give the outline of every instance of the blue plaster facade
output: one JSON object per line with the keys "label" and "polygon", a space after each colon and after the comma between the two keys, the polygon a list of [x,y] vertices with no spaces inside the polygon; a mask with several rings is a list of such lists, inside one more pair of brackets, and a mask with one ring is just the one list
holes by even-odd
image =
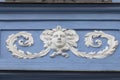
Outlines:
{"label": "blue plaster facade", "polygon": [[[94,48],[90,47],[88,48],[85,46],[84,39],[86,33],[96,30],[103,31],[108,34],[115,36],[116,40],[118,40],[120,45],[120,36],[119,38],[120,32],[120,5],[119,3],[107,4],[72,4],[74,5],[68,4],[22,4],[16,3],[18,4],[11,3],[13,4],[7,3],[0,3],[0,80],[57,80],[55,79],[62,80],[105,80],[120,80],[120,60],[120,46],[118,45],[115,52],[111,55],[103,59],[88,59],[80,57],[75,56],[72,52],[68,51],[67,53],[71,56],[69,58],[65,58],[61,56],[58,56],[54,58],[50,58],[49,56],[52,52],[52,51],[47,55],[41,58],[31,59],[18,59],[18,58],[11,55],[11,54],[6,47],[6,39],[7,39],[9,35],[18,33],[18,32],[22,31],[26,31],[32,34],[35,44],[31,47],[20,47],[19,45],[19,48],[25,51],[36,52],[40,52],[43,48],[43,42],[39,39],[40,33],[46,29],[51,29],[56,28],[57,25],[61,25],[63,28],[72,29],[76,30],[80,37],[80,41],[78,43],[78,47],[80,51],[84,51],[88,52],[92,50],[93,51],[97,51],[104,48],[107,44],[106,45],[107,40],[105,39],[100,39],[102,40],[104,44],[99,48]],[[119,0],[112,0],[115,2],[119,2]]]}
{"label": "blue plaster facade", "polygon": [[40,35],[43,30],[56,28],[57,25],[61,25],[63,28],[72,29],[76,30],[80,37],[80,41],[78,43],[78,49],[81,51],[86,51],[86,52],[102,50],[107,44],[107,40],[106,39],[104,40],[103,38],[103,43],[102,47],[98,48],[91,48],[93,47],[88,48],[85,46],[84,39],[86,33],[96,30],[100,31],[104,31],[104,32],[109,34],[115,36],[116,40],[120,41],[119,35],[120,35],[119,31],[120,27],[120,14],[119,16],[120,10],[120,6],[118,3],[110,4],[72,4],[74,5],[68,4],[21,4],[17,4],[1,3],[0,6],[0,31],[1,39],[0,51],[1,49],[0,58],[0,70],[35,70],[56,71],[120,71],[120,64],[119,59],[120,61],[120,56],[119,52],[120,52],[119,46],[117,47],[115,52],[114,53],[114,54],[102,59],[90,59],[79,57],[76,56],[69,51],[67,52],[70,56],[69,58],[65,58],[60,56],[58,56],[54,58],[50,58],[49,55],[54,51],[52,51],[47,55],[41,58],[33,59],[19,59],[11,55],[11,54],[6,47],[6,41],[9,35],[18,33],[18,32],[22,31],[26,31],[32,34],[35,42],[34,46],[30,47],[20,47],[19,45],[19,48],[25,51],[29,51],[33,53],[41,51],[43,49],[43,43],[39,38]]}

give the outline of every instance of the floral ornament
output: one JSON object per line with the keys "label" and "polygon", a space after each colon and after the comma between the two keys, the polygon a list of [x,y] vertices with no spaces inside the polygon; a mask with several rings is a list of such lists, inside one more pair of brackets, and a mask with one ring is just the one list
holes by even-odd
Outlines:
{"label": "floral ornament", "polygon": [[12,52],[12,55],[18,57],[18,58],[29,59],[40,57],[42,57],[46,55],[50,50],[50,48],[48,47],[44,50],[38,53],[34,53],[28,52],[30,51],[25,52],[17,48],[16,44],[15,43],[18,39],[20,37],[25,37],[23,38],[27,41],[22,40],[22,39],[18,41],[19,45],[22,46],[27,46],[25,47],[30,46],[32,46],[34,42],[32,35],[33,34],[31,34],[27,32],[21,31],[23,32],[18,32],[20,33],[10,35],[6,41],[7,45],[6,47],[7,47],[10,52]]}
{"label": "floral ornament", "polygon": [[[84,57],[92,59],[95,58],[99,59],[100,58],[104,58],[112,54],[113,54],[113,53],[116,49],[118,45],[118,41],[116,40],[114,36],[107,34],[102,31],[95,31],[93,32],[87,33],[85,36],[85,44],[88,48],[90,46],[94,47],[98,47],[98,48],[102,45],[102,41],[98,39],[96,40],[95,41],[96,42],[92,42],[95,40],[92,39],[96,38],[100,38],[99,37],[108,39],[107,44],[109,45],[107,46],[102,50],[97,52],[93,51],[95,52],[87,52],[89,53],[85,52],[83,52],[77,51],[79,50],[73,47],[72,46],[70,50],[76,55],[80,57]],[[94,43],[98,44],[99,45],[94,45]]]}
{"label": "floral ornament", "polygon": [[73,52],[73,54],[74,54],[79,57],[83,57],[92,59],[93,58],[104,58],[108,56],[109,55],[113,54],[113,53],[116,49],[118,45],[118,41],[116,40],[114,36],[107,34],[101,31],[96,31],[88,33],[85,36],[85,44],[88,48],[90,46],[99,48],[102,44],[102,41],[97,39],[95,42],[96,43],[99,45],[94,45],[94,40],[92,39],[96,38],[100,38],[99,37],[108,39],[108,46],[104,47],[106,48],[101,51],[95,52],[82,52],[77,49],[77,43],[79,40],[79,36],[76,32],[75,30],[69,29],[65,29],[60,26],[57,26],[57,28],[50,30],[45,30],[41,33],[40,38],[43,42],[44,44],[44,48],[46,48],[38,53],[25,52],[21,50],[18,49],[15,43],[18,39],[19,37],[23,37],[27,40],[26,41],[22,40],[19,40],[18,42],[20,46],[32,46],[34,44],[34,40],[33,39],[32,34],[31,34],[27,32],[18,32],[20,33],[10,35],[6,41],[7,45],[6,47],[7,47],[10,52],[12,52],[12,55],[17,56],[19,58],[30,59],[35,58],[42,57],[48,54],[51,49],[52,49],[55,51],[50,55],[52,58],[57,56],[60,55],[67,58],[68,56],[69,58],[69,54],[65,52],[67,52],[69,50]]}

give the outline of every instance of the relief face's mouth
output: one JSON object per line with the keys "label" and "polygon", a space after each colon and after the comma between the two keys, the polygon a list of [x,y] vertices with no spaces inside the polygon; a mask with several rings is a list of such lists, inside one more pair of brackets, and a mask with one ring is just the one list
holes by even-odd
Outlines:
{"label": "relief face's mouth", "polygon": [[60,40],[58,40],[57,43],[62,43],[62,41]]}

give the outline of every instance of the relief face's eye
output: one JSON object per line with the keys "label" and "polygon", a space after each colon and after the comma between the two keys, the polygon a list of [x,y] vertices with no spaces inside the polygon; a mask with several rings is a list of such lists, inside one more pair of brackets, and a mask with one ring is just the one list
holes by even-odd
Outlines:
{"label": "relief face's eye", "polygon": [[57,35],[52,36],[55,38],[56,38],[59,36]]}
{"label": "relief face's eye", "polygon": [[60,37],[65,38],[65,35],[60,35]]}

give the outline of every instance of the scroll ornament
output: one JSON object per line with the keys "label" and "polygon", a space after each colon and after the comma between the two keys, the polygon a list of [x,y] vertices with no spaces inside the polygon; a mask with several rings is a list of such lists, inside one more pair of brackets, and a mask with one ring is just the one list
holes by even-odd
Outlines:
{"label": "scroll ornament", "polygon": [[[27,46],[25,47],[32,46],[34,44],[34,40],[32,36],[33,35],[29,33],[24,31],[18,32],[20,33],[10,35],[6,41],[8,50],[13,54],[11,55],[18,57],[18,58],[29,59],[35,58],[42,57],[48,54],[51,49],[52,49],[56,52],[54,52],[49,56],[53,58],[59,55],[60,55],[67,58],[68,56],[69,58],[69,54],[65,52],[67,52],[69,50],[74,54],[79,57],[83,57],[91,59],[94,58],[98,59],[100,58],[104,58],[112,54],[113,54],[116,49],[118,45],[118,41],[116,40],[114,36],[107,34],[102,31],[96,31],[90,32],[85,35],[85,44],[87,47],[92,46],[90,47],[95,47],[99,48],[102,44],[102,41],[98,39],[94,41],[94,40],[92,39],[102,37],[100,38],[105,38],[109,41],[107,41],[108,46],[106,46],[103,50],[96,52],[82,52],[77,49],[77,43],[79,40],[79,36],[76,32],[75,30],[69,29],[65,29],[60,26],[57,26],[57,28],[50,30],[44,30],[40,36],[40,38],[43,42],[44,43],[44,47],[45,49],[37,53],[33,53],[29,52],[30,51],[25,52],[17,48],[17,45],[15,44],[17,41],[20,46]],[[25,40],[20,39],[18,42],[18,39],[20,37],[24,37]],[[97,45],[93,44],[96,43],[97,43]]]}

